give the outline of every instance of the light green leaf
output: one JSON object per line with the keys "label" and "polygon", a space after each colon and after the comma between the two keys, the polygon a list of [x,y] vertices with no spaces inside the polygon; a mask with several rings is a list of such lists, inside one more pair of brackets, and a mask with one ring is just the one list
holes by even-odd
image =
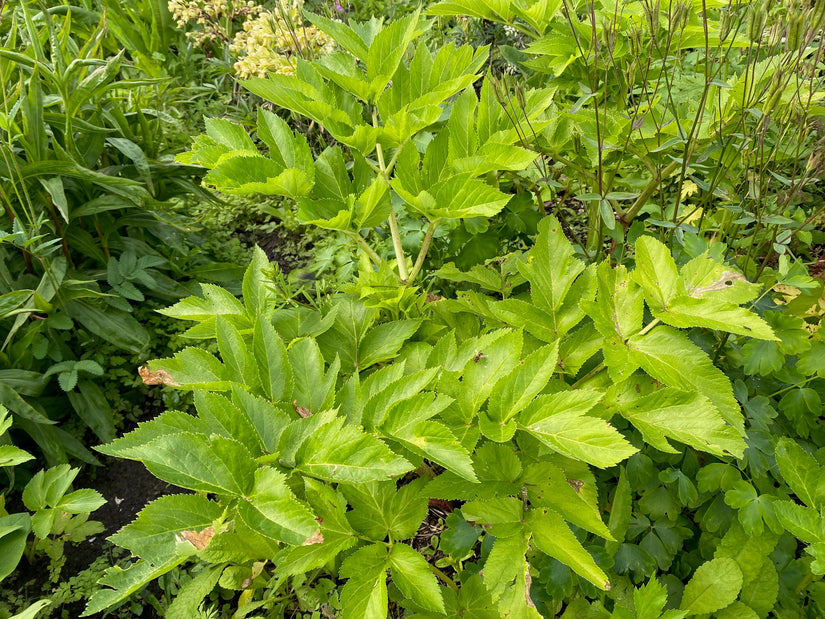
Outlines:
{"label": "light green leaf", "polygon": [[[613,540],[613,536],[603,522],[598,508],[588,503],[582,493],[585,481],[568,479],[566,474],[557,466],[549,462],[541,462],[528,465],[522,481],[528,492],[528,497],[531,505],[552,508],[568,521],[579,527],[596,534],[608,540]],[[613,509],[617,508],[615,499]]]}
{"label": "light green leaf", "polygon": [[323,543],[323,536],[311,511],[300,503],[287,485],[285,476],[274,468],[264,467],[255,471],[254,489],[238,503],[238,514],[249,528],[265,536],[283,543],[295,546]]}
{"label": "light green leaf", "polygon": [[[539,234],[526,262],[518,264],[519,272],[531,282],[531,296],[534,304],[545,310],[553,316],[553,329],[561,335],[558,314],[573,283],[586,266],[575,258],[572,246],[565,236],[556,217],[550,216],[543,219],[539,225]],[[581,299],[575,299],[576,305]]]}
{"label": "light green leaf", "polygon": [[688,611],[688,615],[695,615],[715,612],[728,606],[736,599],[742,587],[743,578],[741,570],[733,559],[720,557],[702,564],[696,571],[686,586],[682,597],[681,608]]}
{"label": "light green leaf", "polygon": [[173,557],[176,552],[176,536],[185,531],[201,531],[214,524],[224,511],[221,505],[201,495],[166,495],[155,500],[142,509],[136,519],[109,538],[111,542],[152,563],[158,564]]}
{"label": "light green leaf", "polygon": [[637,449],[630,445],[619,432],[602,419],[584,415],[600,401],[602,394],[592,390],[581,389],[538,397],[520,416],[518,423],[520,429],[530,433],[550,448],[565,456],[590,463],[601,468],[612,466],[636,453]]}
{"label": "light green leaf", "polygon": [[204,423],[203,429],[208,433],[212,433],[236,440],[248,450],[253,457],[257,457],[263,454],[264,444],[257,430],[245,412],[222,395],[195,389],[194,402],[200,418]]}
{"label": "light green leaf", "polygon": [[389,561],[393,582],[398,586],[405,598],[412,600],[425,609],[441,613],[445,612],[444,603],[438,583],[435,576],[430,569],[424,557],[409,546],[397,542],[392,548],[389,555]]}
{"label": "light green leaf", "polygon": [[34,456],[23,450],[11,445],[0,445],[0,467],[11,466],[15,466],[24,462],[34,459]]}
{"label": "light green leaf", "polygon": [[257,362],[260,379],[265,395],[272,400],[281,401],[287,401],[293,392],[292,371],[289,362],[285,345],[270,323],[260,318],[254,325],[253,348],[255,358]]}
{"label": "light green leaf", "polygon": [[143,560],[134,563],[126,569],[116,566],[109,568],[104,576],[97,582],[104,587],[92,594],[81,617],[85,617],[96,614],[130,597],[150,582],[175,568],[186,560],[187,556],[176,556],[161,564],[155,565]]}
{"label": "light green leaf", "polygon": [[669,304],[677,293],[678,274],[676,265],[667,247],[652,237],[648,236],[640,236],[636,243],[636,268],[632,275],[635,281],[641,285],[645,293],[645,297],[652,311],[666,311]]}
{"label": "light green leaf", "polygon": [[524,359],[508,374],[499,379],[491,391],[487,412],[489,419],[496,421],[507,421],[520,412],[531,402],[546,385],[555,370],[558,357],[558,341],[553,345],[539,348]]}
{"label": "light green leaf", "polygon": [[243,150],[256,151],[254,143],[249,136],[244,128],[237,124],[224,119],[214,118],[205,118],[206,134],[215,141],[228,147],[233,150]]}
{"label": "light green leaf", "polygon": [[339,571],[340,577],[349,579],[341,591],[342,619],[385,619],[387,615],[388,603],[386,581],[386,571],[389,561],[387,547],[379,544],[371,544],[356,551],[343,562]]}
{"label": "light green leaf", "polygon": [[31,516],[26,513],[18,513],[0,517],[0,581],[15,571],[26,547],[26,542],[31,526]]}
{"label": "light green leaf", "polygon": [[199,615],[199,608],[205,597],[211,593],[217,583],[223,569],[223,564],[213,566],[207,566],[179,589],[174,599],[167,609],[164,618],[169,619],[190,619]]}
{"label": "light green leaf", "polygon": [[249,451],[238,441],[220,436],[208,437],[202,434],[194,434],[187,431],[176,434],[162,436],[142,446],[140,450],[139,457],[153,475],[169,483],[191,490],[238,496],[246,494],[251,488],[257,466]]}
{"label": "light green leaf", "polygon": [[663,451],[674,451],[669,446],[666,437],[671,438],[691,446],[699,450],[721,456],[732,454],[738,458],[742,457],[746,444],[737,430],[726,423],[715,406],[705,397],[697,393],[690,393],[671,388],[664,388],[642,397],[619,403],[618,412],[640,430],[648,443]]}
{"label": "light green leaf", "polygon": [[335,482],[363,482],[387,480],[403,474],[414,468],[409,462],[395,454],[381,441],[353,426],[344,425],[344,418],[335,418],[332,422],[322,425],[298,450],[295,455],[295,470],[320,479]]}
{"label": "light green leaf", "polygon": [[666,310],[660,310],[655,307],[651,309],[654,316],[669,325],[681,328],[702,327],[743,335],[764,340],[778,340],[770,326],[756,314],[733,304],[712,299],[700,299],[688,296],[677,296],[670,301]]}
{"label": "light green leaf", "polygon": [[527,526],[531,529],[535,545],[544,553],[557,559],[602,590],[610,590],[610,584],[607,576],[596,564],[592,557],[584,548],[558,513],[549,508],[531,509],[527,514]]}
{"label": "light green leaf", "polygon": [[780,522],[792,535],[809,544],[820,542],[825,542],[825,520],[815,509],[799,505],[789,501],[775,501],[774,506],[775,512]]}
{"label": "light green leaf", "polygon": [[691,341],[685,334],[664,326],[659,326],[645,335],[636,335],[630,338],[627,345],[631,351],[632,357],[645,371],[658,381],[681,390],[696,392],[704,395],[715,405],[724,419],[741,433],[744,433],[744,420],[739,405],[733,395],[732,387],[726,375],[715,367],[709,357]]}
{"label": "light green leaf", "polygon": [[367,331],[357,348],[358,369],[363,370],[377,363],[389,360],[398,354],[401,347],[418,329],[421,323],[419,320],[399,320],[381,324]]}
{"label": "light green leaf", "polygon": [[822,468],[814,457],[800,447],[796,442],[789,438],[781,437],[777,443],[775,453],[778,466],[782,477],[791,489],[805,505],[818,509],[822,507],[825,500],[825,476]]}

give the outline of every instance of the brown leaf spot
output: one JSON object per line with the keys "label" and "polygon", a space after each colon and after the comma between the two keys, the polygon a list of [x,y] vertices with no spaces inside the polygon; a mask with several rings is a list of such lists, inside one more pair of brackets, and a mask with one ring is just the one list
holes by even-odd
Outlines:
{"label": "brown leaf spot", "polygon": [[532,600],[530,595],[530,591],[532,583],[532,578],[529,572],[529,570],[525,570],[525,597],[526,605],[531,608],[536,608],[536,607]]}
{"label": "brown leaf spot", "polygon": [[444,298],[436,294],[430,293],[428,293],[426,297],[426,302],[428,303],[432,303],[440,300]]}
{"label": "brown leaf spot", "polygon": [[204,549],[208,545],[215,533],[215,529],[214,526],[210,526],[199,532],[188,530],[183,531],[178,535],[176,537],[177,541],[186,541],[192,544],[199,551]]}
{"label": "brown leaf spot", "polygon": [[293,400],[292,406],[298,414],[303,418],[309,418],[312,414],[308,408],[297,405],[297,400]]}
{"label": "brown leaf spot", "polygon": [[144,384],[152,386],[153,385],[181,386],[176,382],[166,370],[161,369],[153,372],[146,366],[142,366],[138,368],[138,373]]}
{"label": "brown leaf spot", "polygon": [[324,539],[323,535],[320,530],[305,540],[302,545],[305,546],[323,543]]}
{"label": "brown leaf spot", "polygon": [[733,283],[740,280],[747,281],[743,274],[731,271],[724,271],[719,278],[707,286],[703,287],[697,287],[690,291],[690,296],[696,298],[701,298],[708,292],[723,290],[733,285]]}
{"label": "brown leaf spot", "polygon": [[580,480],[568,479],[567,478],[567,483],[578,493],[584,485],[584,482]]}

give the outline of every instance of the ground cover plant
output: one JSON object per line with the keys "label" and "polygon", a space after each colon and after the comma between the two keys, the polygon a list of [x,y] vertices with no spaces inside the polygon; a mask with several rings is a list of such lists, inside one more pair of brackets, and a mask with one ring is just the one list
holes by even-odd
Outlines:
{"label": "ground cover plant", "polygon": [[[537,154],[512,144],[519,140],[510,114],[542,130],[549,126],[551,95],[544,89],[525,92],[522,105],[499,106],[490,79],[473,88],[481,66],[470,49],[443,80],[448,62],[419,45],[404,59],[418,32],[419,16],[415,14],[379,32],[372,24],[348,27],[308,15],[352,53],[298,64],[296,75],[248,81],[249,89],[323,124],[338,143],[314,157],[307,143],[274,114],[261,110],[256,130],[266,155],[240,126],[213,118],[184,161],[210,168],[203,182],[227,193],[267,193],[296,198],[300,219],[345,233],[363,250],[364,262],[352,290],[313,304],[265,284],[273,279],[260,252],[245,275],[242,302],[213,286],[164,312],[196,323],[188,336],[216,341],[218,356],[194,347],[150,364],[145,376],[155,383],[195,392],[196,417],[171,411],[99,450],[142,461],[158,477],[200,494],[161,498],[112,539],[139,557],[133,568],[108,572],[86,613],[114,605],[158,575],[192,559],[200,566],[174,612],[194,612],[214,588],[241,590],[234,613],[261,612],[274,616],[320,603],[325,611],[358,618],[405,611],[418,616],[505,616],[767,616],[769,612],[818,613],[819,498],[809,484],[821,465],[802,447],[818,445],[811,428],[786,428],[786,421],[811,413],[820,388],[820,361],[804,321],[777,305],[766,308],[766,293],[723,259],[724,245],[709,246],[693,234],[676,255],[652,235],[638,234],[627,266],[608,260],[586,266],[554,217],[543,218],[533,248],[486,267],[440,269],[441,278],[472,285],[454,299],[430,298],[417,286],[435,230],[453,220],[496,216],[512,199],[489,171],[524,172]],[[757,349],[798,356],[786,388],[761,396],[758,382],[732,381],[725,375],[770,373]],[[413,259],[402,245],[396,216],[406,210],[424,217],[427,229]],[[393,249],[381,256],[370,243],[377,227],[387,230]],[[428,539],[421,525],[436,506],[443,518]],[[774,281],[791,282],[787,260]],[[810,278],[796,276],[800,289],[818,287]],[[763,309],[764,319],[741,305]],[[192,457],[178,458],[185,444]]]}

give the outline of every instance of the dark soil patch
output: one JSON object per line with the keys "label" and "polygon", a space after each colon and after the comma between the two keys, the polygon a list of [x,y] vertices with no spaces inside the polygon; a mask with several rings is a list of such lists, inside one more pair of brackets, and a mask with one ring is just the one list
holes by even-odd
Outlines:
{"label": "dark soil patch", "polygon": [[308,262],[307,257],[313,245],[308,235],[295,230],[288,230],[279,228],[271,232],[265,232],[258,230],[241,230],[236,233],[239,239],[245,244],[251,247],[257,245],[262,249],[270,260],[278,264],[282,272],[286,274],[295,269],[305,266]]}
{"label": "dark soil patch", "polygon": [[151,474],[141,462],[102,457],[103,466],[93,469],[87,469],[75,483],[75,487],[87,487],[96,489],[108,502],[91,514],[91,519],[102,522],[105,528],[104,532],[79,544],[68,550],[64,576],[69,576],[85,569],[111,545],[105,539],[115,533],[121,528],[134,520],[137,514],[148,503],[159,497],[167,494],[188,492],[160,480]]}

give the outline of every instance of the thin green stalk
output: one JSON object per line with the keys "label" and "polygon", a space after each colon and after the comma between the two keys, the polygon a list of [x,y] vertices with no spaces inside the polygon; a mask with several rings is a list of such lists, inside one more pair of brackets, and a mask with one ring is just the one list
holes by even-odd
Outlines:
{"label": "thin green stalk", "polygon": [[435,575],[451,589],[458,594],[459,589],[456,583],[440,569],[431,563],[428,563],[428,565],[433,574]]}
{"label": "thin green stalk", "polygon": [[412,283],[420,272],[433,238],[434,233],[441,220],[436,218],[436,220],[429,222],[428,228],[412,271],[410,274],[408,283]]}
{"label": "thin green stalk", "polygon": [[[398,267],[399,277],[402,283],[406,284],[409,280],[406,262],[406,257],[404,253],[397,221],[395,213],[391,212],[388,218],[392,240],[394,250]],[[376,154],[381,175],[384,177],[385,181],[389,184],[388,169],[385,163],[382,146],[376,143]],[[377,109],[373,108],[373,126],[378,127]]]}
{"label": "thin green stalk", "polygon": [[380,257],[369,245],[360,234],[352,231],[344,231],[346,235],[354,239],[361,249],[365,251],[375,265],[380,265],[382,261]]}
{"label": "thin green stalk", "polygon": [[628,210],[622,219],[623,223],[628,224],[636,217],[641,209],[658,188],[659,184],[671,174],[679,165],[679,161],[672,161],[661,173],[650,181],[642,193]]}

